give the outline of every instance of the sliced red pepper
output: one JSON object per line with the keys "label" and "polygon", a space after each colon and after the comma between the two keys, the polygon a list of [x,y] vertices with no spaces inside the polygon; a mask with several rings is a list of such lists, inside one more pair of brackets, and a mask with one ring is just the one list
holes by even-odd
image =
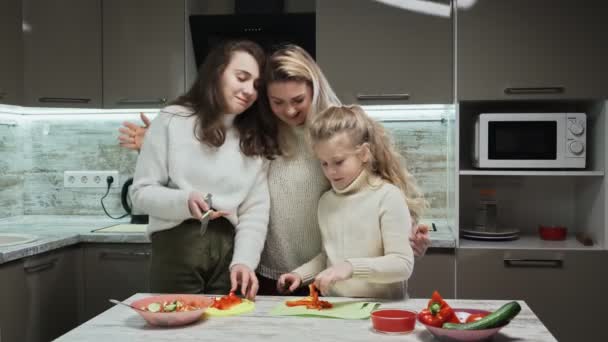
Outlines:
{"label": "sliced red pepper", "polygon": [[227,310],[241,303],[242,303],[242,299],[240,297],[236,296],[234,292],[230,292],[229,294],[220,298],[215,300],[215,302],[210,306],[219,310]]}
{"label": "sliced red pepper", "polygon": [[318,293],[314,284],[309,284],[309,297],[303,299],[291,301],[285,301],[286,305],[291,307],[296,306],[305,306],[309,309],[315,309],[319,310],[334,307],[330,302],[321,300],[318,299]]}

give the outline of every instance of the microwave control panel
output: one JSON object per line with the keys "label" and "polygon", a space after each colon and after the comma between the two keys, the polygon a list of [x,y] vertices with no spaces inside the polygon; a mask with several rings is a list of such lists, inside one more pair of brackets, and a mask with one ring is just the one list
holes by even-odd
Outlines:
{"label": "microwave control panel", "polygon": [[567,114],[566,141],[566,152],[568,157],[585,157],[584,153],[586,148],[586,115],[583,113],[576,113],[572,114]]}

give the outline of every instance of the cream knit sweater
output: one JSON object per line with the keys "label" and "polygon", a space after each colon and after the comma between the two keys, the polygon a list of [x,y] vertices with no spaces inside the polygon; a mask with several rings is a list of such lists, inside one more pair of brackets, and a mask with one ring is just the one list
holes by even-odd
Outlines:
{"label": "cream knit sweater", "polygon": [[315,258],[293,271],[301,276],[304,282],[309,282],[324,269],[345,260],[353,265],[353,274],[351,279],[334,283],[330,294],[337,296],[387,298],[402,298],[406,296],[404,282],[412,274],[414,266],[414,255],[408,240],[411,230],[411,217],[403,194],[399,188],[363,171],[348,187],[342,190],[333,189],[325,193],[319,201],[318,215],[323,244],[323,250]]}
{"label": "cream knit sweater", "polygon": [[232,125],[235,115],[226,115],[222,118],[227,129],[225,143],[218,148],[206,146],[194,137],[195,116],[189,116],[191,109],[180,106],[168,106],[154,120],[148,132],[137,161],[132,190],[133,205],[149,214],[148,234],[175,227],[183,221],[192,218],[187,202],[190,192],[212,193],[213,207],[217,210],[226,211],[230,214],[226,217],[235,227],[235,246],[231,266],[236,263],[245,264],[253,270],[258,266],[267,231],[270,201],[267,181],[268,161],[261,157],[247,157],[241,152],[239,135]]}
{"label": "cream knit sweater", "polygon": [[321,236],[318,225],[317,216],[318,201],[322,194],[330,188],[329,183],[324,176],[320,164],[313,154],[305,138],[305,128],[298,127],[293,129],[297,140],[292,158],[278,158],[270,162],[268,179],[271,201],[269,229],[258,272],[267,278],[276,279],[282,274],[290,271],[311,259],[321,251]]}

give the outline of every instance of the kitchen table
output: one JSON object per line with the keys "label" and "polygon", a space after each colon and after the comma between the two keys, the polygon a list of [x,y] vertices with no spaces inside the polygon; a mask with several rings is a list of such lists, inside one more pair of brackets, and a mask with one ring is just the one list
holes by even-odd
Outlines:
{"label": "kitchen table", "polygon": [[[255,311],[240,316],[208,318],[187,326],[171,328],[165,328],[150,326],[132,309],[122,306],[115,306],[55,340],[60,342],[79,341],[144,341],[148,342],[159,341],[275,341],[303,342],[324,341],[434,341],[435,339],[420,323],[416,323],[416,328],[412,333],[404,335],[387,335],[374,332],[371,327],[371,320],[343,320],[339,319],[283,316],[270,316],[270,311],[278,304],[292,297],[257,296]],[[519,301],[522,309],[518,316],[495,337],[493,341],[557,341],[541,321],[523,301]],[[455,308],[469,308],[494,310],[508,301],[496,300],[460,300],[450,299],[449,304]],[[400,308],[418,311],[427,305],[428,299],[409,299],[402,301],[383,301],[381,308]],[[130,303],[149,294],[137,294],[125,300]],[[323,298],[333,302],[351,300],[351,298],[331,298]]]}

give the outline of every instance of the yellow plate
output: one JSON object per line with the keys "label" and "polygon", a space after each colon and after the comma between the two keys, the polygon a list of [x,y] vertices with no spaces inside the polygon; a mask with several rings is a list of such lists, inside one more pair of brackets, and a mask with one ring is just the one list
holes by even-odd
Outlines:
{"label": "yellow plate", "polygon": [[215,308],[208,308],[204,313],[209,317],[221,317],[238,315],[250,312],[255,309],[255,303],[247,299],[243,298],[241,303],[229,309],[225,310],[219,310]]}

